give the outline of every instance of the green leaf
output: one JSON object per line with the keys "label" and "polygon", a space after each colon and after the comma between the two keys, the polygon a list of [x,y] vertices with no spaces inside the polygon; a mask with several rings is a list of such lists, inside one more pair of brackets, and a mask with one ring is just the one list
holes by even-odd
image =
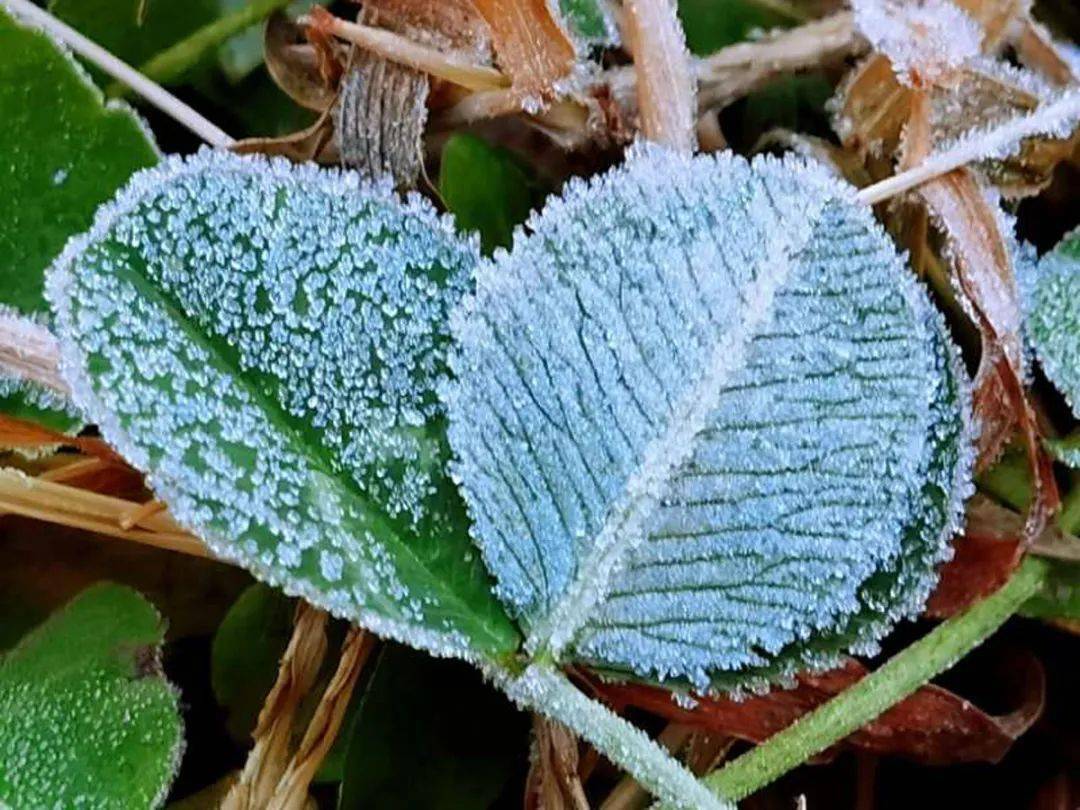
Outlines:
{"label": "green leaf", "polygon": [[514,229],[526,219],[532,206],[532,181],[519,160],[507,150],[491,146],[472,134],[454,134],[443,147],[439,178],[439,193],[460,230],[480,232],[484,252],[490,254],[497,247],[510,247]]}
{"label": "green leaf", "polygon": [[762,0],[678,0],[678,12],[681,19],[690,51],[699,56],[706,56],[728,45],[743,41],[756,29],[770,29],[790,25],[801,20],[803,15],[782,0],[778,2],[766,2]]}
{"label": "green leaf", "polygon": [[443,381],[448,312],[469,283],[477,253],[419,196],[403,202],[387,185],[366,185],[357,175],[205,150],[188,160],[174,159],[139,175],[115,201],[101,210],[91,231],[72,243],[50,273],[49,288],[72,397],[127,459],[148,472],[150,484],[180,522],[202,537],[218,555],[247,567],[261,579],[384,635],[448,655],[489,659],[511,654],[519,643],[516,631],[491,594],[488,579],[470,543],[463,507],[445,471],[443,412],[433,389]]}
{"label": "green leaf", "polygon": [[1021,263],[1020,284],[1026,319],[1025,331],[1045,374],[1063,395],[1076,416],[1080,419],[1080,228],[1067,236],[1049,253],[1035,263]]}
{"label": "green leaf", "polygon": [[1080,620],[1080,563],[1043,557],[1043,563],[1046,567],[1046,577],[1038,593],[1026,602],[1021,609],[1021,614],[1032,618],[1047,619],[1062,619],[1076,621]]}
{"label": "green leaf", "polygon": [[[185,0],[179,3],[172,0],[50,0],[48,7],[50,12],[131,66],[140,66],[149,59],[217,18],[220,0]],[[91,71],[97,78],[98,74],[92,67]]]}
{"label": "green leaf", "polygon": [[570,31],[579,39],[590,45],[612,46],[619,43],[618,27],[612,17],[606,0],[559,0],[559,9]]}
{"label": "green leaf", "polygon": [[528,716],[518,712],[474,670],[457,662],[430,658],[396,645],[383,650],[350,730],[338,810],[412,810],[485,810],[492,805],[515,770],[526,766],[528,755]]}
{"label": "green leaf", "polygon": [[792,160],[760,159],[751,164],[731,154],[688,158],[652,146],[633,151],[625,165],[586,183],[574,183],[528,223],[530,233],[478,272],[476,296],[454,317],[453,383],[445,388],[457,476],[474,520],[473,535],[497,581],[497,594],[528,630],[527,649],[560,661],[581,661],[621,675],[732,689],[833,662],[846,649],[868,650],[896,621],[921,610],[960,519],[972,460],[964,372],[940,318],[865,205],[823,168]]}
{"label": "green leaf", "polygon": [[159,806],[178,765],[182,746],[182,730],[178,710],[178,695],[160,675],[159,652],[164,633],[163,621],[151,605],[130,588],[109,584],[92,586],[24,638],[14,649],[0,658],[0,805],[20,808],[39,807],[120,808]]}
{"label": "green leaf", "polygon": [[[116,104],[105,105],[99,92],[65,51],[42,33],[19,25],[0,7],[0,109],[5,123],[0,130],[0,312],[10,308],[22,315],[44,315],[47,310],[43,295],[44,270],[70,236],[87,228],[98,205],[108,198],[137,169],[155,163],[158,155],[142,122],[126,107]],[[58,429],[68,429],[77,423],[73,415],[58,408],[58,400],[5,377],[0,380],[0,411],[40,421]]]}
{"label": "green leaf", "polygon": [[258,583],[247,588],[229,610],[214,636],[211,651],[211,682],[215,697],[228,713],[227,726],[234,738],[245,741],[249,739],[266,696],[275,682],[279,663],[291,637],[295,602],[277,589]]}

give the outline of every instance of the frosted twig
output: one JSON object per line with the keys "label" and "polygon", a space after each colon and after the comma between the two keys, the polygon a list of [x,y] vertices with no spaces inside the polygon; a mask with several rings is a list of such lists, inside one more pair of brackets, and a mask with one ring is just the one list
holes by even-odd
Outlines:
{"label": "frosted twig", "polygon": [[625,28],[633,52],[642,130],[647,139],[690,154],[695,148],[695,82],[683,33],[670,0],[630,0],[625,5]]}
{"label": "frosted twig", "polygon": [[5,5],[16,15],[25,21],[37,26],[106,73],[129,87],[148,102],[184,126],[211,145],[221,148],[230,147],[235,142],[231,137],[188,105],[101,47],[28,0],[0,0]]}
{"label": "frosted twig", "polygon": [[1023,138],[1039,135],[1064,135],[1080,118],[1080,91],[1073,90],[1028,115],[1016,118],[989,130],[970,134],[962,138],[953,146],[931,156],[919,165],[863,189],[856,195],[860,201],[867,204],[874,204],[911,189],[966,164],[988,158],[999,157],[1011,153]]}
{"label": "frosted twig", "polygon": [[59,346],[56,339],[46,327],[31,319],[0,309],[0,374],[36,384],[64,397],[69,397],[69,389],[59,372]]}
{"label": "frosted twig", "polygon": [[416,70],[473,90],[487,90],[509,86],[510,79],[495,68],[469,63],[448,55],[436,49],[422,45],[406,37],[384,29],[350,22],[334,16],[320,7],[315,7],[310,14],[298,17],[297,24],[311,26],[341,39],[348,41],[389,61],[405,65]]}

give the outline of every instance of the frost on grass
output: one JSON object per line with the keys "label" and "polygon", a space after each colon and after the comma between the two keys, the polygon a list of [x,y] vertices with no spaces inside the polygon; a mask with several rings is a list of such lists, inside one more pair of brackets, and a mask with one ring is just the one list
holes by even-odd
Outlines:
{"label": "frost on grass", "polygon": [[888,56],[899,81],[910,86],[928,87],[937,84],[980,52],[982,32],[977,23],[950,0],[854,0],[853,4],[857,29],[869,40],[873,50]]}
{"label": "frost on grass", "polygon": [[[1050,252],[1041,258],[1037,264],[1029,263],[1024,267],[1019,279],[1026,318],[1026,335],[1046,375],[1064,396],[1076,416],[1080,417],[1080,228],[1068,235]],[[1075,460],[1080,461],[1080,453],[1075,453]]]}
{"label": "frost on grass", "polygon": [[529,631],[529,645],[619,673],[734,688],[835,657],[842,649],[867,647],[897,619],[921,607],[959,517],[970,462],[965,383],[944,326],[868,211],[853,202],[851,190],[802,162],[714,157],[687,159],[650,147],[633,152],[624,168],[570,188],[529,223],[532,233],[479,269],[477,293],[455,315],[454,381],[446,390],[458,476],[499,595]]}
{"label": "frost on grass", "polygon": [[161,676],[159,657],[165,626],[154,608],[133,590],[105,583],[86,590],[0,658],[0,806],[15,808],[83,808],[87,810],[160,806],[179,764],[182,745],[182,728],[178,710],[178,695]]}
{"label": "frost on grass", "polygon": [[50,272],[48,288],[62,343],[62,367],[76,401],[129,460],[147,471],[153,487],[181,522],[205,539],[216,552],[291,592],[382,633],[444,654],[494,653],[515,645],[513,629],[490,594],[482,566],[471,549],[460,503],[444,472],[445,442],[436,385],[443,375],[448,311],[465,289],[478,252],[417,196],[403,203],[389,187],[367,185],[355,175],[206,152],[141,173],[98,217],[92,231],[72,243]]}

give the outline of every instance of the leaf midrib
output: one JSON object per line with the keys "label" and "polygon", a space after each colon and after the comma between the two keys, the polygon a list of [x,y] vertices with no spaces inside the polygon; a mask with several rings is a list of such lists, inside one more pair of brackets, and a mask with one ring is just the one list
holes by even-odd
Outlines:
{"label": "leaf midrib", "polygon": [[[139,292],[158,302],[189,339],[201,346],[218,359],[266,415],[271,424],[284,433],[290,446],[317,471],[333,482],[358,503],[365,513],[384,530],[379,536],[386,538],[384,544],[414,561],[416,567],[427,575],[432,590],[440,593],[442,602],[453,604],[460,614],[471,618],[487,637],[490,644],[484,649],[475,649],[479,653],[507,654],[514,651],[519,644],[510,645],[489,626],[487,620],[474,611],[443,579],[432,572],[428,565],[399,535],[386,513],[367,496],[351,476],[334,471],[329,450],[320,442],[303,441],[306,427],[300,419],[289,414],[253,380],[230,348],[221,344],[221,339],[206,333],[187,316],[177,300],[140,272],[126,264],[115,272],[120,278],[126,275]],[[445,631],[424,627],[440,633]],[[507,620],[507,627],[514,626]],[[425,434],[424,442],[430,441]]]}

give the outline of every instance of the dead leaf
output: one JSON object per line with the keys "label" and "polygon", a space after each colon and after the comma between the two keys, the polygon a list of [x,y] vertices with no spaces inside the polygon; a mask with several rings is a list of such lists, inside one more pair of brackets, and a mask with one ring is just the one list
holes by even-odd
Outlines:
{"label": "dead leaf", "polygon": [[872,54],[859,63],[848,75],[838,90],[833,105],[835,110],[833,125],[844,146],[864,154],[893,155],[898,149],[901,130],[910,117],[912,90],[902,85],[897,81],[889,59],[881,54]]}
{"label": "dead leaf", "polygon": [[964,531],[953,540],[954,557],[941,567],[938,583],[925,608],[925,615],[934,618],[946,618],[956,614],[995,591],[1007,580],[1022,558],[1024,550],[1022,542],[1023,519],[1016,513],[977,493],[966,506]]}
{"label": "dead leaf", "polygon": [[533,718],[533,742],[529,771],[526,781],[524,803],[525,810],[590,810],[579,774],[579,745],[577,739],[565,726],[534,713]]}
{"label": "dead leaf", "polygon": [[1034,494],[1024,529],[1025,544],[1035,539],[1060,503],[1051,461],[1042,444],[1036,419],[1023,386],[1024,357],[1021,335],[1021,313],[1013,270],[1012,250],[1005,236],[1007,226],[969,168],[955,170],[921,186],[916,192],[930,210],[932,218],[946,237],[955,286],[961,293],[981,334],[983,352],[975,382],[974,411],[981,428],[976,469],[983,469],[997,458],[1014,426],[1023,435],[1031,467]]}
{"label": "dead leaf", "polygon": [[445,50],[453,50],[465,52],[473,59],[485,60],[489,57],[491,44],[489,27],[470,0],[371,0],[364,0],[364,10],[374,24],[399,32],[416,41]]}
{"label": "dead leaf", "polygon": [[[923,764],[940,765],[967,762],[997,762],[1042,713],[1046,681],[1040,664],[1029,656],[1025,660],[1018,708],[1003,716],[990,716],[948,690],[932,685],[925,686],[844,740],[842,745],[867,752],[901,756]],[[757,743],[764,741],[863,678],[868,670],[859,662],[849,659],[838,668],[822,673],[799,675],[795,687],[737,700],[726,697],[695,697],[697,704],[687,709],[675,702],[668,690],[648,685],[603,683],[598,677],[578,673],[601,698],[620,712],[630,705],[675,722]]]}
{"label": "dead leaf", "polygon": [[5,449],[39,450],[54,447],[64,446],[76,448],[86,455],[112,462],[124,464],[123,459],[103,441],[97,438],[72,436],[52,430],[35,423],[0,414],[0,450]]}
{"label": "dead leaf", "polygon": [[1021,62],[1030,68],[1037,71],[1049,80],[1060,86],[1065,86],[1080,80],[1076,74],[1071,63],[1061,54],[1059,47],[1047,29],[1027,16],[1020,25],[1018,34],[1014,38],[1014,45]]}
{"label": "dead leaf", "polygon": [[244,139],[235,143],[230,149],[238,154],[262,154],[270,156],[281,156],[298,163],[313,161],[325,164],[336,164],[339,160],[339,153],[334,140],[333,120],[328,111],[308,128],[281,137],[260,137]]}
{"label": "dead leaf", "polygon": [[1031,0],[951,0],[960,8],[971,16],[984,31],[982,48],[985,53],[995,53],[1006,41],[1015,22],[1026,15],[1031,5]]}
{"label": "dead leaf", "polygon": [[318,46],[311,44],[303,28],[290,20],[279,10],[268,18],[264,35],[265,62],[269,73],[280,89],[299,105],[322,114],[330,107],[337,95],[336,82],[329,68],[327,49],[336,49],[337,57],[343,60],[347,55],[347,49],[337,47],[336,41],[328,37],[329,43],[322,43]]}
{"label": "dead leaf", "polygon": [[556,97],[556,85],[569,77],[576,63],[576,53],[572,42],[553,12],[547,0],[473,0],[473,4],[490,28],[498,65],[511,78],[512,88],[533,112]]}

